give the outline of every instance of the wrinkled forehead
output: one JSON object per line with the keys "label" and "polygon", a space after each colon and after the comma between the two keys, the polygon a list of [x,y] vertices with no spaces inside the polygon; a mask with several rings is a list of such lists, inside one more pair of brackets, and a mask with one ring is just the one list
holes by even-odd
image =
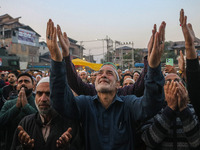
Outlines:
{"label": "wrinkled forehead", "polygon": [[165,76],[165,80],[171,79],[172,80],[176,79],[180,79],[180,78],[177,74],[173,73],[170,73]]}
{"label": "wrinkled forehead", "polygon": [[104,71],[109,70],[115,73],[116,71],[114,67],[111,66],[113,65],[105,65],[98,71]]}

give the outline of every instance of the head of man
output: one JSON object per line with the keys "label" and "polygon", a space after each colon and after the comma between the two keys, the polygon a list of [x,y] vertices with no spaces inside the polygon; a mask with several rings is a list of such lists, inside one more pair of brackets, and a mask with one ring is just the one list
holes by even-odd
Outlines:
{"label": "head of man", "polygon": [[167,82],[169,82],[170,85],[172,81],[179,83],[181,81],[184,86],[184,84],[182,80],[177,74],[173,73],[170,73],[166,75],[165,78],[165,83],[164,87],[165,91],[165,96],[167,94],[166,91],[167,86]]}
{"label": "head of man", "polygon": [[99,71],[97,74],[96,80],[95,83],[95,87],[97,92],[100,93],[110,93],[114,92],[114,94],[117,90],[117,86],[118,86],[117,82],[119,81],[119,77],[116,69],[113,65],[107,64],[105,65],[103,65],[103,66]]}
{"label": "head of man", "polygon": [[36,89],[35,103],[39,113],[44,116],[44,115],[48,115],[51,110],[50,99],[50,90],[49,81],[49,77],[45,77],[41,79],[38,83]]}
{"label": "head of man", "polygon": [[42,78],[41,75],[37,74],[39,75],[36,75],[36,82],[38,83],[41,79]]}
{"label": "head of man", "polygon": [[128,73],[124,74],[124,79],[123,77],[124,81],[128,78],[134,79],[133,78],[133,76],[131,74]]}
{"label": "head of man", "polygon": [[125,86],[132,85],[136,82],[134,80],[130,78],[126,78],[123,83],[123,88]]}
{"label": "head of man", "polygon": [[94,72],[92,73],[91,74],[91,82],[94,83],[96,79],[97,73],[98,72]]}
{"label": "head of man", "polygon": [[31,96],[33,89],[34,83],[33,79],[31,75],[27,73],[24,73],[20,74],[17,78],[17,88],[18,92],[20,91],[23,86],[25,90],[26,96],[27,97]]}
{"label": "head of man", "polygon": [[80,72],[79,75],[83,82],[87,82],[87,72],[83,70],[83,71]]}
{"label": "head of man", "polygon": [[136,70],[133,74],[133,80],[136,82],[138,79],[140,75],[141,74],[137,71]]}
{"label": "head of man", "polygon": [[10,72],[8,75],[8,82],[12,85],[16,83],[17,79],[17,77],[15,73],[14,72]]}

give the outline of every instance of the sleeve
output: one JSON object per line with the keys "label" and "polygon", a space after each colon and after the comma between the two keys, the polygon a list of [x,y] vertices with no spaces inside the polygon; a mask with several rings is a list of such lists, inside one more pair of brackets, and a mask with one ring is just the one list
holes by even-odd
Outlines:
{"label": "sleeve", "polygon": [[6,86],[5,85],[2,89],[2,100],[5,102],[6,101],[8,96],[7,95],[5,89],[5,87],[8,87]]}
{"label": "sleeve", "polygon": [[37,110],[28,103],[21,109],[26,115],[32,114],[37,112]]}
{"label": "sleeve", "polygon": [[200,94],[200,67],[198,59],[199,58],[191,60],[187,59],[186,62],[187,60],[186,66],[187,66],[186,70],[187,82],[187,87],[190,100],[193,105],[193,106],[198,117],[200,118],[200,98],[199,100]]}
{"label": "sleeve", "polygon": [[50,79],[50,98],[52,105],[57,112],[62,116],[66,118],[76,119],[79,118],[79,112],[78,108],[76,104],[75,98],[72,92],[67,83],[66,72],[65,67],[65,63],[64,61],[60,62],[58,62],[51,60]]}
{"label": "sleeve", "polygon": [[141,73],[139,78],[138,79],[135,83],[135,84],[128,86],[126,86],[122,88],[118,89],[118,95],[122,95],[126,96],[127,95],[131,95],[133,94],[137,96],[138,97],[143,96],[144,92],[144,88],[145,88],[144,84],[144,80],[146,73],[147,75],[147,71],[148,65],[147,56],[145,56],[144,59],[144,68]]}
{"label": "sleeve", "polygon": [[[13,137],[11,148],[10,150],[32,150],[32,149],[24,147],[23,144],[20,143],[18,136],[19,132],[18,129],[16,129]],[[27,125],[26,126],[27,122],[26,117],[25,117],[20,121],[19,125],[21,125],[26,132],[26,127],[30,126],[29,127],[31,126]]]}
{"label": "sleeve", "polygon": [[69,85],[72,90],[79,95],[89,95],[93,96],[96,95],[96,91],[94,86],[93,85],[88,83],[84,83],[78,75],[74,66],[70,58],[70,55],[66,57],[64,57],[65,64],[66,62],[66,66],[67,74],[66,72],[68,83]]}
{"label": "sleeve", "polygon": [[161,67],[160,65],[156,68],[152,68],[148,67],[148,71],[146,76],[145,79],[145,88],[143,97],[138,98],[135,100],[129,100],[130,104],[128,104],[132,115],[134,120],[137,121],[143,122],[144,120],[149,119],[155,115],[160,111],[163,106],[164,98],[164,88],[163,90],[164,82],[164,77],[161,71]]}
{"label": "sleeve", "polygon": [[176,116],[175,112],[170,108],[167,105],[164,110],[163,110],[151,119],[146,122],[142,127],[141,129],[142,131],[142,139],[148,147],[154,148],[158,146],[165,138],[169,133],[170,127],[172,123],[176,118],[175,116]]}
{"label": "sleeve", "polygon": [[15,104],[16,103],[14,103],[10,101],[6,101],[3,106],[0,112],[0,126],[6,125],[8,122],[12,121],[13,118],[17,117],[17,116],[20,112],[20,108],[17,108]]}
{"label": "sleeve", "polygon": [[200,131],[198,118],[195,114],[193,107],[188,107],[182,111],[179,115],[183,125],[183,129],[190,147],[195,148],[200,147]]}

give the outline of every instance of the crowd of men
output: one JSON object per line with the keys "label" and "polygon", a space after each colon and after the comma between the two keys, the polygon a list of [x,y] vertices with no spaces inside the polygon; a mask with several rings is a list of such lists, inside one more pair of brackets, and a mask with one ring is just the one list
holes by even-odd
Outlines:
{"label": "crowd of men", "polygon": [[[15,71],[1,75],[0,84],[1,95],[0,102],[0,150],[54,150],[58,149],[63,150],[121,150],[162,149],[160,150],[170,149],[177,150],[200,149],[200,125],[199,121],[200,113],[200,66],[199,59],[196,52],[194,43],[195,35],[191,24],[187,23],[187,19],[182,8],[180,12],[180,23],[185,40],[186,60],[186,64],[182,51],[180,51],[179,66],[179,71],[172,66],[166,65],[165,69],[161,71],[161,58],[163,53],[165,40],[165,30],[166,24],[163,20],[158,30],[155,24],[148,45],[148,56],[144,57],[144,69],[140,72],[136,71],[132,72],[128,69],[123,72],[110,62],[104,63],[99,71],[89,74],[85,71],[77,72],[71,60],[69,50],[70,43],[68,39],[67,34],[62,32],[60,26],[55,27],[54,22],[50,19],[47,23],[46,40],[51,56],[51,63],[50,76],[47,74],[36,74],[29,72],[19,72]],[[58,46],[57,37],[62,48],[62,52]]]}

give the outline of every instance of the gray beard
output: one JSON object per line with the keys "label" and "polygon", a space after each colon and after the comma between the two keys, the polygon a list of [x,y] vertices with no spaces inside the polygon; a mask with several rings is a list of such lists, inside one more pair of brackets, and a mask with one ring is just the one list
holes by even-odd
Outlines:
{"label": "gray beard", "polygon": [[96,92],[104,93],[108,93],[112,91],[109,89],[105,89],[103,88],[99,90]]}

